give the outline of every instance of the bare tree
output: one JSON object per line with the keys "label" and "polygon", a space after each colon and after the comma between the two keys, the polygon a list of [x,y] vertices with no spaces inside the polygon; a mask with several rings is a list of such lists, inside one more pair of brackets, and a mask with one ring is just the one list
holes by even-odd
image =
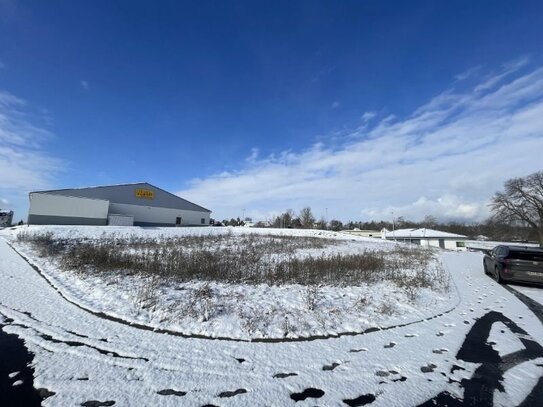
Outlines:
{"label": "bare tree", "polygon": [[299,218],[298,217],[294,217],[291,222],[292,228],[299,229],[303,227],[301,222]]}
{"label": "bare tree", "polygon": [[325,217],[321,217],[319,221],[315,220],[312,227],[314,227],[318,229],[326,230],[327,228],[327,224],[325,219],[323,218]]}
{"label": "bare tree", "polygon": [[520,224],[526,225],[536,232],[539,238],[539,243],[543,248],[543,171],[540,171],[523,178],[514,178],[505,182],[504,191],[495,194],[490,205],[494,214],[495,220],[517,225]]}
{"label": "bare tree", "polygon": [[295,214],[293,210],[291,209],[287,209],[282,215],[282,219],[283,227],[287,228],[292,226],[292,221],[295,216]]}
{"label": "bare tree", "polygon": [[299,217],[303,227],[306,228],[313,228],[315,222],[315,218],[312,212],[310,207],[305,207],[300,211],[300,215]]}
{"label": "bare tree", "polygon": [[329,226],[331,230],[336,231],[340,231],[343,227],[343,225],[341,221],[334,219],[330,221],[330,225]]}
{"label": "bare tree", "polygon": [[287,228],[292,227],[293,219],[295,218],[295,214],[293,210],[288,208],[285,212],[276,217],[273,223],[273,227],[283,228]]}
{"label": "bare tree", "polygon": [[436,218],[432,215],[426,215],[423,220],[422,223],[423,227],[430,229],[435,228],[437,224],[438,223]]}

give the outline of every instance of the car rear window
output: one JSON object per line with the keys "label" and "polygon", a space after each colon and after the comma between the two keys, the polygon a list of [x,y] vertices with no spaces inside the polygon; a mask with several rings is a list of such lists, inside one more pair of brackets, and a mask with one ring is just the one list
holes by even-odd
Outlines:
{"label": "car rear window", "polygon": [[511,258],[522,260],[543,262],[543,253],[533,252],[518,251],[510,250],[508,257]]}

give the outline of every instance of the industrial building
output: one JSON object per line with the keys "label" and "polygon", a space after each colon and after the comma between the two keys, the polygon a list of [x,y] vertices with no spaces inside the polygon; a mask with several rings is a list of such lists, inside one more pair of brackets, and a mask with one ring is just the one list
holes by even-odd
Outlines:
{"label": "industrial building", "polygon": [[166,191],[147,183],[128,184],[31,192],[29,196],[30,204],[28,224],[83,225],[149,226],[205,226],[209,225],[211,211]]}
{"label": "industrial building", "polygon": [[414,228],[412,229],[399,229],[392,231],[388,231],[387,229],[383,229],[381,233],[383,239],[401,241],[428,247],[437,247],[450,250],[459,251],[465,251],[467,236],[424,228]]}

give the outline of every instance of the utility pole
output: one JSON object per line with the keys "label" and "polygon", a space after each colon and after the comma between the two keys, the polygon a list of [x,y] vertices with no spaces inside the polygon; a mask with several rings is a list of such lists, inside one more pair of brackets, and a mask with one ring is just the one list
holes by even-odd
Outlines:
{"label": "utility pole", "polygon": [[326,222],[325,229],[328,229],[328,209],[326,206],[325,211],[326,211],[325,222]]}

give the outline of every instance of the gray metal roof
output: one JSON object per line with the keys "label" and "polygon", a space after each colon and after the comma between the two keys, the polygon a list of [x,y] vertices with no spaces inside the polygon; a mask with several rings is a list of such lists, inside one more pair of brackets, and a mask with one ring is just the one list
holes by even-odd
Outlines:
{"label": "gray metal roof", "polygon": [[[89,198],[108,200],[113,203],[137,205],[140,206],[148,206],[178,209],[211,213],[210,210],[175,195],[162,189],[145,182],[136,183],[113,185],[77,188],[41,191],[33,191],[37,193],[44,193],[67,196]],[[135,190],[140,188],[154,191],[154,199],[137,198],[135,194]]]}

